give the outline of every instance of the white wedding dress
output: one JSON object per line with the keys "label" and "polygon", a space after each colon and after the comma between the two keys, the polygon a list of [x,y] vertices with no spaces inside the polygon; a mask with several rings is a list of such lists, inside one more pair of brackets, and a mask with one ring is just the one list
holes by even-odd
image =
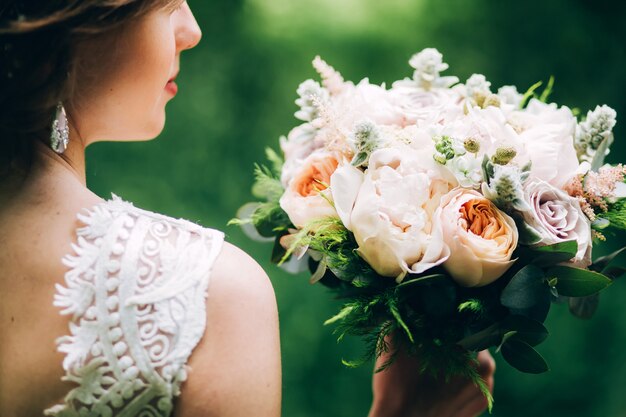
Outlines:
{"label": "white wedding dress", "polygon": [[182,220],[178,220],[136,208],[114,196],[112,200],[106,201],[78,216],[83,225],[77,232],[77,244],[73,246],[74,253],[65,257],[63,261],[69,269],[65,276],[65,286],[58,285],[53,305],[62,308],[61,314],[73,315],[68,335],[57,339],[58,350],[66,355],[63,364],[65,372],[64,380],[73,382],[77,386],[66,395],[64,402],[45,411],[45,415],[59,417],[113,416],[144,417],[169,416],[173,408],[173,398],[180,394],[180,386],[186,378],[186,362],[203,335],[206,324],[206,298],[211,269],[222,247],[223,233]]}

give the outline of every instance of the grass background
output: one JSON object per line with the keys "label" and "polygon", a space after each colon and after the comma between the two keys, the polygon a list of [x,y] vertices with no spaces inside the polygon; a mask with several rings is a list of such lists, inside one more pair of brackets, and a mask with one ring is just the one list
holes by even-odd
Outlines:
{"label": "grass background", "polygon": [[[331,330],[321,324],[339,308],[322,286],[310,286],[305,276],[289,276],[268,263],[270,246],[248,241],[238,229],[225,224],[249,198],[253,163],[262,160],[265,146],[277,147],[277,138],[295,126],[295,91],[300,81],[316,76],[309,62],[318,54],[342,72],[345,78],[357,81],[366,76],[374,83],[390,82],[412,74],[407,62],[412,54],[426,47],[438,47],[451,69],[446,73],[465,79],[475,72],[484,74],[495,89],[504,84],[516,84],[522,92],[536,81],[556,77],[553,101],[586,111],[604,102],[617,110],[616,142],[609,161],[625,160],[625,128],[620,120],[626,112],[626,38],[626,3],[606,0],[528,0],[524,1],[460,0],[195,0],[189,1],[205,34],[198,48],[183,54],[179,96],[168,105],[168,125],[158,140],[148,143],[101,143],[88,149],[88,175],[90,187],[105,198],[112,191],[139,206],[227,231],[228,240],[246,250],[262,264],[271,277],[276,291],[280,313],[284,379],[283,414],[288,417],[366,416],[370,401],[370,367],[354,370],[343,367],[339,359],[359,356],[362,346],[357,339],[337,344]],[[551,372],[538,376],[522,374],[507,366],[498,355],[494,416],[513,416],[626,417],[626,283],[618,282],[603,295],[598,315],[589,322],[570,317],[565,306],[554,305],[547,323],[551,336],[539,349],[551,366]],[[626,244],[622,235],[615,237],[613,247]]]}

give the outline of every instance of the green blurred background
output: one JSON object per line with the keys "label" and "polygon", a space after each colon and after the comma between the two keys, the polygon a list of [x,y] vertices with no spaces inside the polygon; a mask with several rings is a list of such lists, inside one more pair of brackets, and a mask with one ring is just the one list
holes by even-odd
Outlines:
{"label": "green blurred background", "polygon": [[[555,75],[554,101],[586,111],[603,102],[615,108],[621,121],[626,113],[626,29],[626,3],[606,0],[534,0],[518,1],[474,0],[194,0],[190,2],[205,36],[199,47],[183,55],[179,97],[169,104],[167,128],[155,142],[130,144],[104,143],[89,148],[89,181],[91,188],[105,198],[111,191],[139,206],[225,230],[229,241],[245,249],[267,269],[276,290],[280,316],[284,375],[283,414],[288,417],[366,416],[370,401],[370,367],[349,370],[341,365],[340,358],[357,358],[363,346],[357,339],[337,344],[331,329],[321,325],[339,306],[322,286],[310,286],[306,276],[290,276],[269,263],[270,246],[249,241],[236,227],[225,227],[240,205],[250,200],[253,162],[263,161],[265,146],[277,147],[277,138],[295,126],[295,90],[302,80],[316,76],[309,62],[318,54],[354,82],[368,76],[373,83],[391,82],[412,74],[407,62],[411,55],[426,47],[438,47],[451,69],[446,73],[465,79],[474,72],[484,74],[495,89],[504,84],[516,84],[522,91],[535,82]],[[539,349],[551,365],[551,372],[537,376],[518,373],[496,355],[497,365],[494,417],[534,416],[626,416],[626,282],[618,282],[603,295],[599,312],[591,322],[571,318],[564,305],[554,305],[547,323],[552,335]],[[611,161],[626,160],[624,123],[618,121]],[[626,243],[622,235],[616,237],[613,246]]]}

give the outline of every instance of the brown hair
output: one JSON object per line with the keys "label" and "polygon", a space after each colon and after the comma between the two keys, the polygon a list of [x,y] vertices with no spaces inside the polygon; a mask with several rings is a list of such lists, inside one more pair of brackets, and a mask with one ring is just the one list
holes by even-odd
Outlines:
{"label": "brown hair", "polygon": [[183,2],[180,0],[7,0],[0,8],[0,177],[14,173],[26,173],[33,162],[35,140],[46,140],[50,135],[50,128],[58,102],[66,102],[72,97],[74,82],[73,74],[78,57],[76,51],[79,43],[92,37],[107,33],[155,9]]}

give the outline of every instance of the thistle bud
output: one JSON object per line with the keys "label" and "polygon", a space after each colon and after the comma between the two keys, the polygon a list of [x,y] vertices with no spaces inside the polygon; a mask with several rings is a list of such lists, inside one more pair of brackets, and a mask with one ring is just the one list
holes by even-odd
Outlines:
{"label": "thistle bud", "polygon": [[517,151],[511,147],[496,149],[495,155],[492,158],[493,163],[500,165],[506,165],[517,155]]}
{"label": "thistle bud", "polygon": [[464,144],[463,142],[464,147],[467,152],[475,154],[476,153],[480,150],[480,143],[474,138],[468,137],[470,138],[465,139]]}

